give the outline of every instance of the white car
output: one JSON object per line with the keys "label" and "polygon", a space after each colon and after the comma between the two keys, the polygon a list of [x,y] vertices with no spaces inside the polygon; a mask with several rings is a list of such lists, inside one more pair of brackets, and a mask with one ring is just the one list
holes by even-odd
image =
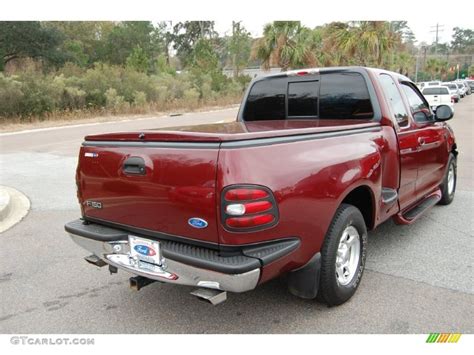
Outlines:
{"label": "white car", "polygon": [[460,91],[455,83],[447,82],[446,83],[442,83],[441,86],[443,86],[447,87],[455,103],[457,103],[460,99]]}
{"label": "white car", "polygon": [[453,101],[452,96],[449,90],[446,86],[430,86],[426,87],[422,90],[422,93],[428,102],[433,111],[436,111],[436,108],[440,105],[449,105],[454,113],[454,105]]}
{"label": "white car", "polygon": [[466,88],[463,83],[459,82],[455,82],[455,83],[460,91],[460,95],[462,99],[466,94]]}

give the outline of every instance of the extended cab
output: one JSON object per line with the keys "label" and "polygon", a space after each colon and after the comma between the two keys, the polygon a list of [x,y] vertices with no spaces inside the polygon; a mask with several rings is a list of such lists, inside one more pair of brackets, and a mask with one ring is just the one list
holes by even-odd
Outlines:
{"label": "extended cab", "polygon": [[330,305],[342,304],[355,293],[362,276],[367,250],[367,232],[392,217],[398,224],[410,224],[436,203],[449,204],[454,198],[456,183],[456,146],[453,132],[445,122],[453,116],[449,106],[439,105],[435,113],[413,82],[401,75],[381,70],[355,67],[290,71],[256,79],[249,86],[236,120],[229,123],[86,136],[80,151],[76,179],[82,217],[67,224],[65,228],[75,242],[93,254],[85,259],[96,266],[108,265],[111,273],[121,269],[136,275],[130,279],[131,286],[138,289],[153,281],[196,286],[194,294],[217,304],[226,298],[226,291],[241,292],[248,291],[269,280],[286,274],[290,293],[305,298],[318,298]]}

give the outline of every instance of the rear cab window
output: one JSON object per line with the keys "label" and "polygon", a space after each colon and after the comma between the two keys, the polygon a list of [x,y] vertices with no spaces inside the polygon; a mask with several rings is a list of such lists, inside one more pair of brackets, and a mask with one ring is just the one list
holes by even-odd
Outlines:
{"label": "rear cab window", "polygon": [[444,87],[441,87],[437,88],[426,88],[422,91],[423,95],[449,95],[449,91],[448,88]]}
{"label": "rear cab window", "polygon": [[245,121],[299,119],[361,119],[370,120],[374,118],[374,113],[369,92],[366,81],[360,73],[347,71],[340,72],[323,72],[318,75],[298,76],[271,77],[263,79],[254,83],[249,92],[245,105],[242,117]]}

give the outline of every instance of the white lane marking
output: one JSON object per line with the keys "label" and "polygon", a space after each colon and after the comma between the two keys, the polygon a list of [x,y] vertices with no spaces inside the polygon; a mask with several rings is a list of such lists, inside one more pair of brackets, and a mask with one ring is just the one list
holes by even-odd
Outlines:
{"label": "white lane marking", "polygon": [[[87,123],[71,125],[60,126],[31,129],[13,132],[0,133],[0,137],[16,135],[20,134],[41,132],[72,128],[91,126],[105,124],[109,124],[126,122],[148,120],[153,119],[171,117],[168,115],[163,115],[161,116],[156,116],[140,118],[118,120],[114,121],[98,122]],[[226,111],[235,109],[235,107],[220,109],[200,112],[196,112],[184,113],[181,117],[186,115],[199,114],[203,114],[217,112]],[[223,120],[215,123],[221,123],[226,122]]]}

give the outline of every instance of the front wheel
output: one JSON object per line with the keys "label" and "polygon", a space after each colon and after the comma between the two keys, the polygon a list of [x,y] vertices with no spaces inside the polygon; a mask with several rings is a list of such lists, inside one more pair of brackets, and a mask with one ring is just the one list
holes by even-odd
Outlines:
{"label": "front wheel", "polygon": [[321,251],[321,269],[318,299],[324,302],[330,306],[339,305],[350,299],[356,291],[360,282],[363,272],[365,263],[367,243],[367,231],[364,219],[361,213],[356,207],[346,204],[342,204],[337,210],[329,228]]}
{"label": "front wheel", "polygon": [[440,199],[439,204],[444,205],[449,205],[453,201],[455,193],[456,188],[457,176],[457,170],[456,157],[451,153],[449,157],[447,171],[440,187],[442,194],[441,201]]}

